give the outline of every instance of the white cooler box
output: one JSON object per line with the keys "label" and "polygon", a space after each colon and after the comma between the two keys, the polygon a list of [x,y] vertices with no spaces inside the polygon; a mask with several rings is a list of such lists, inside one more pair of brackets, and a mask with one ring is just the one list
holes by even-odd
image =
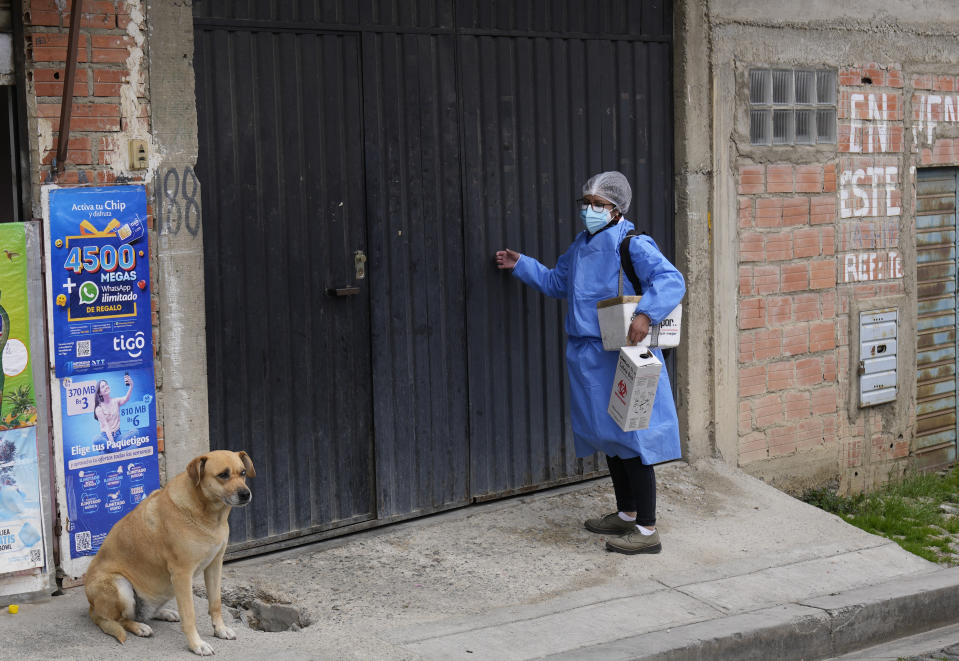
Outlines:
{"label": "white cooler box", "polygon": [[[629,327],[632,321],[636,307],[642,296],[620,296],[615,298],[603,300],[597,303],[599,322],[604,350],[613,351],[629,345],[627,339]],[[659,324],[651,326],[647,337],[636,347],[649,347],[670,348],[679,346],[682,311],[682,304],[680,304]]]}
{"label": "white cooler box", "polygon": [[608,413],[625,432],[648,428],[657,389],[662,364],[646,347],[631,346],[620,348],[617,366],[608,408]]}

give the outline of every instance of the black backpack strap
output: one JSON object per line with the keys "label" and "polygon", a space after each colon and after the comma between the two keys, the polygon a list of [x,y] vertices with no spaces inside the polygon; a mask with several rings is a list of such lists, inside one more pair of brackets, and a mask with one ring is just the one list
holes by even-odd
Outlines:
{"label": "black backpack strap", "polygon": [[645,235],[645,232],[639,232],[634,229],[627,232],[619,247],[621,266],[624,273],[633,286],[636,294],[641,296],[643,292],[640,281],[635,271],[629,252],[629,242],[633,236]]}

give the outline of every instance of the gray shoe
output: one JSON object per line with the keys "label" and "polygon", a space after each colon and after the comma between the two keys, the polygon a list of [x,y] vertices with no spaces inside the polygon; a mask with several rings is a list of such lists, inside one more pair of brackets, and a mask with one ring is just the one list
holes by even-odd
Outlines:
{"label": "gray shoe", "polygon": [[605,548],[609,551],[616,552],[630,555],[646,553],[659,553],[661,550],[661,542],[657,530],[650,535],[644,535],[634,526],[632,532],[627,533],[615,539],[607,540]]}
{"label": "gray shoe", "polygon": [[619,536],[637,530],[635,522],[622,520],[616,511],[599,518],[591,518],[586,520],[584,524],[586,529],[594,533]]}

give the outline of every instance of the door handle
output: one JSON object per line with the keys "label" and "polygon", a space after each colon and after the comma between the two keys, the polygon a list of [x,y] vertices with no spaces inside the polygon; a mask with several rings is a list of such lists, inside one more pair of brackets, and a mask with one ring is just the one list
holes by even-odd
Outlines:
{"label": "door handle", "polygon": [[327,288],[326,293],[331,296],[339,297],[352,296],[360,293],[360,288],[352,285],[350,286],[335,288]]}

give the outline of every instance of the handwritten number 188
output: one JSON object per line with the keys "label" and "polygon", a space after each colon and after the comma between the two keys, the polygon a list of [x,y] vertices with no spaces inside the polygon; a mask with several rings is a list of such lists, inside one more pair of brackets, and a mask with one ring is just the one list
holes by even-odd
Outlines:
{"label": "handwritten number 188", "polygon": [[161,232],[176,235],[185,227],[192,237],[196,237],[200,229],[200,208],[197,196],[199,189],[199,182],[192,168],[188,166],[183,169],[182,176],[173,167],[167,170],[162,181],[162,194],[158,190],[156,204],[158,226]]}

